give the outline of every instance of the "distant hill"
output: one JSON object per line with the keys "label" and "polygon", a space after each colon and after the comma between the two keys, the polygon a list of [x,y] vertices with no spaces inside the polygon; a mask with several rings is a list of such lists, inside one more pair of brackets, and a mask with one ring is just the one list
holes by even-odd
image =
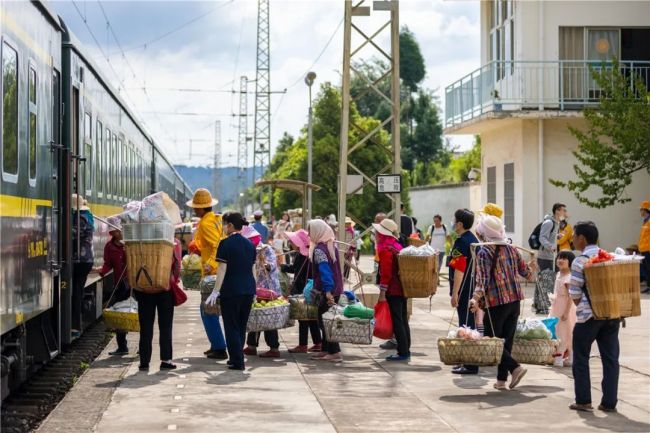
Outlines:
{"label": "distant hill", "polygon": [[226,167],[220,168],[221,183],[217,191],[213,191],[213,169],[205,167],[193,167],[182,165],[176,165],[175,168],[193,190],[200,188],[207,188],[219,199],[221,207],[236,203],[239,197],[239,193],[243,191],[253,183],[253,168],[247,168],[245,173],[246,181],[239,180],[239,168],[235,167]]}

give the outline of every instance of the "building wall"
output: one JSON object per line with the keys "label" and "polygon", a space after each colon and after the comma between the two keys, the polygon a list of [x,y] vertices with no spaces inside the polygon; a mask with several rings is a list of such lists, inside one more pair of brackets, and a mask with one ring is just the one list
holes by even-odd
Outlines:
{"label": "building wall", "polygon": [[451,226],[454,212],[460,208],[466,208],[474,210],[478,209],[482,206],[481,197],[481,183],[465,182],[457,184],[439,185],[424,187],[414,187],[409,190],[409,197],[412,211],[411,216],[417,218],[419,228],[424,231],[432,224],[434,214],[440,214],[448,228]]}
{"label": "building wall", "polygon": [[[625,247],[638,241],[640,222],[638,211],[639,201],[650,199],[650,176],[646,173],[637,173],[633,178],[633,183],[626,191],[626,195],[631,199],[630,203],[612,206],[605,209],[593,209],[579,202],[571,192],[551,185],[549,179],[560,179],[565,180],[575,178],[573,166],[577,161],[571,152],[577,148],[577,142],[568,130],[567,126],[584,127],[584,120],[579,118],[556,118],[543,120],[518,119],[505,122],[492,122],[498,126],[481,134],[482,142],[482,181],[481,192],[483,197],[487,197],[487,167],[496,166],[497,204],[504,206],[503,183],[503,165],[509,162],[515,162],[515,228],[509,235],[515,244],[526,246],[528,236],[544,214],[550,213],[553,203],[561,202],[567,205],[571,224],[581,220],[593,220],[599,228],[602,247],[612,250],[617,246]],[[543,142],[543,181],[540,188],[539,174],[540,170],[538,154],[539,147],[540,122],[543,122],[542,130]]]}

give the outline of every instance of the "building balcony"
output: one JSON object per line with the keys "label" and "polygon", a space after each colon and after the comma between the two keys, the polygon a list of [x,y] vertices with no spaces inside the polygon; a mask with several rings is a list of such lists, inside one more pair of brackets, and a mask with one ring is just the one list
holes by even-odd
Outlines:
{"label": "building balcony", "polygon": [[[573,112],[598,104],[601,91],[597,84],[591,77],[590,70],[594,68],[611,68],[611,64],[604,64],[599,61],[493,61],[481,67],[445,88],[445,129],[449,132],[462,128],[466,123],[479,120],[483,117],[504,117],[520,112],[544,111]],[[650,61],[621,61],[619,66],[625,74],[639,77],[645,84],[646,88],[650,88]]]}

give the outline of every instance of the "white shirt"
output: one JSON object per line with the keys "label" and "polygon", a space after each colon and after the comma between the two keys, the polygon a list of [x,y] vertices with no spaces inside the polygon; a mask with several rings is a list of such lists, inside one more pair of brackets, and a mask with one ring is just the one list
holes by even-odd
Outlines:
{"label": "white shirt", "polygon": [[431,226],[432,232],[430,230],[431,237],[429,244],[431,247],[438,251],[442,251],[444,253],[445,249],[446,239],[446,232],[442,226],[438,228]]}

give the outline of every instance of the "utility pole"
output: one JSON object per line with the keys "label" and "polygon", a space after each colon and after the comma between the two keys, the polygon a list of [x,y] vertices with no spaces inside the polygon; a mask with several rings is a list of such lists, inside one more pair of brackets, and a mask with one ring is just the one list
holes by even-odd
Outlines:
{"label": "utility pole", "polygon": [[245,186],[247,182],[248,152],[248,126],[247,117],[248,97],[247,93],[248,85],[248,80],[246,76],[241,76],[240,81],[239,108],[238,133],[238,150],[237,154],[239,171],[238,178],[241,186]]}
{"label": "utility pole", "polygon": [[[254,182],[263,175],[264,169],[268,167],[270,163],[270,70],[270,43],[269,28],[270,24],[269,9],[269,0],[258,0],[257,35],[256,78],[255,105],[254,146]],[[260,207],[262,204],[262,194],[260,191]]]}
{"label": "utility pole", "polygon": [[221,185],[220,167],[221,165],[221,121],[216,119],[215,124],[214,154],[213,169],[213,188],[212,193],[214,196],[218,196],[218,192]]}
{"label": "utility pole", "polygon": [[[400,84],[399,61],[399,2],[395,0],[381,0],[377,1],[359,0],[353,5],[351,0],[345,0],[344,22],[342,82],[342,105],[340,153],[338,200],[339,208],[338,220],[339,222],[338,237],[340,241],[345,241],[345,219],[347,215],[360,224],[360,219],[347,213],[348,172],[362,176],[363,183],[353,194],[370,184],[377,189],[376,176],[382,174],[401,174],[400,143]],[[350,81],[353,70],[356,76],[361,76],[368,87],[361,93],[374,92],[391,105],[391,114],[380,126],[370,131],[366,131],[359,125],[355,125],[350,118],[350,107],[354,100],[350,93]],[[382,168],[376,173],[364,173],[365,167],[358,167],[350,161],[350,156],[362,147],[374,145],[374,137],[389,123],[391,134],[390,164]],[[379,79],[373,80],[354,67],[353,58],[364,48],[374,48],[379,57],[388,61],[389,68],[381,74]],[[392,202],[392,211],[388,214],[399,226],[401,197],[399,193],[387,194]],[[389,18],[377,29],[367,29],[369,25],[364,18],[369,16],[371,13],[384,14],[389,13]],[[390,30],[390,45],[388,49],[382,48],[383,33],[386,28]],[[390,80],[390,94],[384,94],[378,85],[382,80]],[[352,130],[363,133],[358,141],[349,144],[349,135]],[[353,30],[361,41],[358,46],[352,48]],[[375,152],[379,153],[389,151],[385,147],[375,145]],[[364,229],[361,236],[371,229],[362,225]]]}

